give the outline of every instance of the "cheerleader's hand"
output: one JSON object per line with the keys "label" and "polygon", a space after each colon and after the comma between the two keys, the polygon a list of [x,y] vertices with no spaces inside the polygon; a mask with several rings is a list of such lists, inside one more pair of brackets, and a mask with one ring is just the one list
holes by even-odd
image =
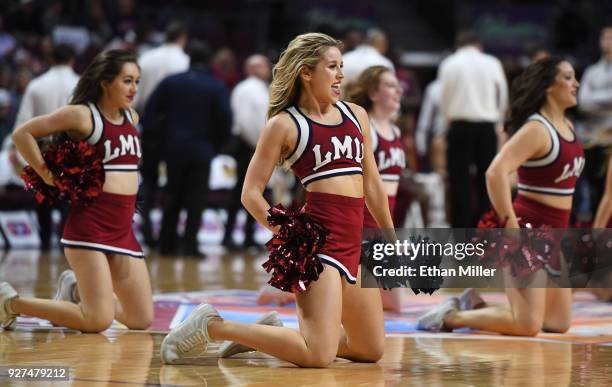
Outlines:
{"label": "cheerleader's hand", "polygon": [[516,217],[512,217],[514,218],[509,218],[505,226],[506,229],[519,229],[520,227],[518,220]]}
{"label": "cheerleader's hand", "polygon": [[46,184],[52,186],[56,186],[55,182],[55,178],[51,171],[45,166],[42,174],[40,174],[41,177]]}

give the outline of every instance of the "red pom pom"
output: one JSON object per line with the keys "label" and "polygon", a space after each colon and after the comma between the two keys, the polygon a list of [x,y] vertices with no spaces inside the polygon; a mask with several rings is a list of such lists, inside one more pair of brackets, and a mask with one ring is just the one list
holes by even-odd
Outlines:
{"label": "red pom pom", "polygon": [[507,217],[502,222],[498,217],[496,212],[492,208],[490,210],[484,213],[479,220],[477,228],[504,228],[507,222]]}
{"label": "red pom pom", "polygon": [[43,180],[30,166],[25,167],[22,176],[26,189],[34,191],[38,203],[46,202],[53,204],[63,200],[67,200],[74,204],[87,205],[101,194],[105,176],[101,157],[95,148],[84,141],[63,140],[56,145],[52,145],[42,154],[48,168],[55,177],[55,186],[49,186]]}
{"label": "red pom pom", "polygon": [[519,227],[529,230],[519,232],[504,229],[508,219],[501,221],[493,209],[484,213],[479,221],[478,228],[485,229],[472,241],[484,243],[484,252],[480,259],[482,261],[490,261],[494,267],[501,268],[510,266],[511,274],[516,277],[528,275],[540,269],[546,264],[552,261],[554,255],[559,253],[558,245],[549,226],[544,225],[536,229],[529,223],[522,222],[519,218]]}
{"label": "red pom pom", "polygon": [[314,220],[300,209],[285,209],[281,204],[269,209],[268,221],[273,226],[280,226],[280,230],[265,244],[269,252],[269,259],[262,265],[267,272],[272,274],[272,278],[267,283],[283,291],[296,292],[301,292],[306,290],[310,283],[317,280],[324,267],[317,256],[317,252],[324,244],[329,231],[322,225]]}

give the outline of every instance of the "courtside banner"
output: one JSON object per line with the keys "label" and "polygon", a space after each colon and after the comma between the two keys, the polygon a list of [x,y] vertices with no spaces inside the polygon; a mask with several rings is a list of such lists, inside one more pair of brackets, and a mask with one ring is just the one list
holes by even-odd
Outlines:
{"label": "courtside banner", "polygon": [[6,238],[9,247],[14,249],[23,248],[36,248],[40,247],[40,239],[38,233],[35,219],[32,214],[24,210],[18,211],[0,211],[0,229],[2,229],[2,233]]}
{"label": "courtside banner", "polygon": [[480,229],[455,229],[447,228],[425,229],[403,229],[394,230],[364,229],[362,246],[361,267],[362,287],[377,287],[389,289],[399,287],[412,288],[416,293],[423,292],[430,293],[439,288],[458,288],[462,287],[481,288],[607,288],[612,287],[612,229],[575,229],[531,228],[511,229],[492,228]]}

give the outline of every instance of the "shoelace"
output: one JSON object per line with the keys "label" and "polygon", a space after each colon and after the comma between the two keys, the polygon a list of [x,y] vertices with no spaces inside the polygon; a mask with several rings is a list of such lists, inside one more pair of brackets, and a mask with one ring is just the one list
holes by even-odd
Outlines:
{"label": "shoelace", "polygon": [[189,351],[193,348],[200,344],[204,345],[206,342],[205,336],[201,330],[196,330],[185,338],[181,342],[177,344],[177,348],[183,353],[185,353]]}

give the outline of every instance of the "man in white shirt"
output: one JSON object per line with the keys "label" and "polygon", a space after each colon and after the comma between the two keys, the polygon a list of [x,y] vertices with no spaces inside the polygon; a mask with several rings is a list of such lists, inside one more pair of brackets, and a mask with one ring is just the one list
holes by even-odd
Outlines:
{"label": "man in white shirt", "polygon": [[61,107],[67,105],[74,89],[80,77],[73,71],[72,66],[74,65],[75,53],[71,46],[64,44],[59,44],[52,49],[52,65],[46,72],[32,80],[27,86],[16,117],[15,128],[21,125],[25,122],[35,117],[51,113]]}
{"label": "man in white shirt", "polygon": [[144,110],[147,100],[161,80],[170,75],[185,71],[189,68],[189,57],[184,51],[188,38],[188,31],[186,26],[181,22],[176,21],[169,24],[166,29],[166,43],[158,47],[145,52],[141,56],[138,61],[141,72],[141,76],[137,94],[135,99],[134,106],[140,115],[144,114]]}
{"label": "man in white shirt", "polygon": [[612,25],[604,27],[601,31],[600,40],[600,45],[602,56],[598,62],[586,68],[580,83],[579,94],[579,108],[585,115],[587,119],[586,123],[589,131],[595,133],[612,128]]}
{"label": "man in white shirt", "polygon": [[[75,52],[71,46],[64,44],[58,44],[52,48],[52,65],[46,72],[32,80],[26,88],[16,118],[15,128],[35,117],[48,114],[68,104],[79,78],[72,68],[74,64]],[[36,206],[37,215],[40,228],[41,246],[44,250],[50,247],[52,230],[51,207],[45,204]],[[17,153],[18,160],[25,166],[25,160]]]}
{"label": "man in white shirt", "polygon": [[271,72],[271,66],[269,60],[264,55],[256,54],[249,57],[245,63],[245,71],[247,78],[237,84],[231,95],[231,104],[234,122],[233,120],[232,134],[238,136],[254,151],[259,137],[259,133],[265,124],[267,113],[269,96],[268,91],[268,83]]}
{"label": "man in white shirt", "polygon": [[[171,75],[183,72],[189,69],[190,57],[184,52],[188,39],[188,29],[182,22],[176,21],[169,24],[166,29],[166,43],[142,54],[138,60],[141,72],[140,82],[134,103],[134,107],[140,115],[144,118],[146,104],[153,92],[163,79]],[[141,143],[143,149],[141,171],[143,178],[142,191],[143,203],[142,207],[143,217],[143,235],[147,246],[154,246],[156,242],[153,237],[150,219],[150,212],[154,205],[156,193],[158,189],[157,185],[159,173],[160,155],[160,141],[159,127],[143,127]],[[153,125],[157,123],[148,123]]]}
{"label": "man in white shirt", "polygon": [[[589,188],[576,191],[580,198],[587,204],[587,208],[595,215],[597,203],[601,200],[605,183],[605,174],[600,166],[605,165],[610,147],[609,138],[606,134],[612,132],[612,25],[607,25],[602,28],[599,42],[602,56],[598,62],[587,67],[581,80],[578,95],[578,107],[585,116],[585,124],[580,134],[581,139],[585,141],[585,154],[586,162],[580,183]],[[584,196],[583,191],[590,192],[590,195]]]}
{"label": "man in white shirt", "polygon": [[[494,57],[482,52],[482,46],[476,34],[470,31],[465,31],[458,34],[456,52],[448,57],[441,63],[438,76],[441,84],[441,93],[440,106],[446,125],[449,129],[447,135],[447,169],[449,181],[450,218],[452,228],[465,228],[476,227],[478,217],[490,207],[486,188],[485,173],[497,150],[497,129],[502,127],[508,103],[508,90],[506,78],[500,61]],[[470,171],[474,166],[476,171],[476,188],[474,193]],[[472,206],[474,196],[477,207]]]}
{"label": "man in white shirt", "polygon": [[[232,133],[234,137],[231,152],[237,162],[237,182],[243,182],[251,158],[255,150],[261,129],[265,126],[269,98],[268,91],[268,83],[271,73],[271,66],[268,58],[260,54],[256,54],[249,57],[245,63],[245,71],[247,78],[237,84],[231,95],[231,105],[233,117]],[[223,245],[231,249],[235,247],[232,237],[237,212],[242,207],[240,199],[242,188],[241,184],[237,184],[234,189],[228,211],[228,218]],[[247,212],[247,222],[245,228],[245,234],[244,247],[255,246],[253,238],[255,221]]]}
{"label": "man in white shirt", "polygon": [[433,138],[444,135],[445,131],[444,121],[440,111],[440,104],[441,84],[439,80],[435,79],[425,89],[423,101],[419,115],[415,132],[416,148],[419,156],[425,156],[427,155],[430,142]]}
{"label": "man in white shirt", "polygon": [[395,71],[394,65],[389,59],[384,56],[388,48],[388,41],[386,36],[383,31],[376,29],[371,29],[367,31],[364,44],[360,45],[353,50],[348,52],[343,55],[343,71],[345,78],[343,84],[346,88],[351,82],[355,81],[364,70],[372,66],[381,65]]}

